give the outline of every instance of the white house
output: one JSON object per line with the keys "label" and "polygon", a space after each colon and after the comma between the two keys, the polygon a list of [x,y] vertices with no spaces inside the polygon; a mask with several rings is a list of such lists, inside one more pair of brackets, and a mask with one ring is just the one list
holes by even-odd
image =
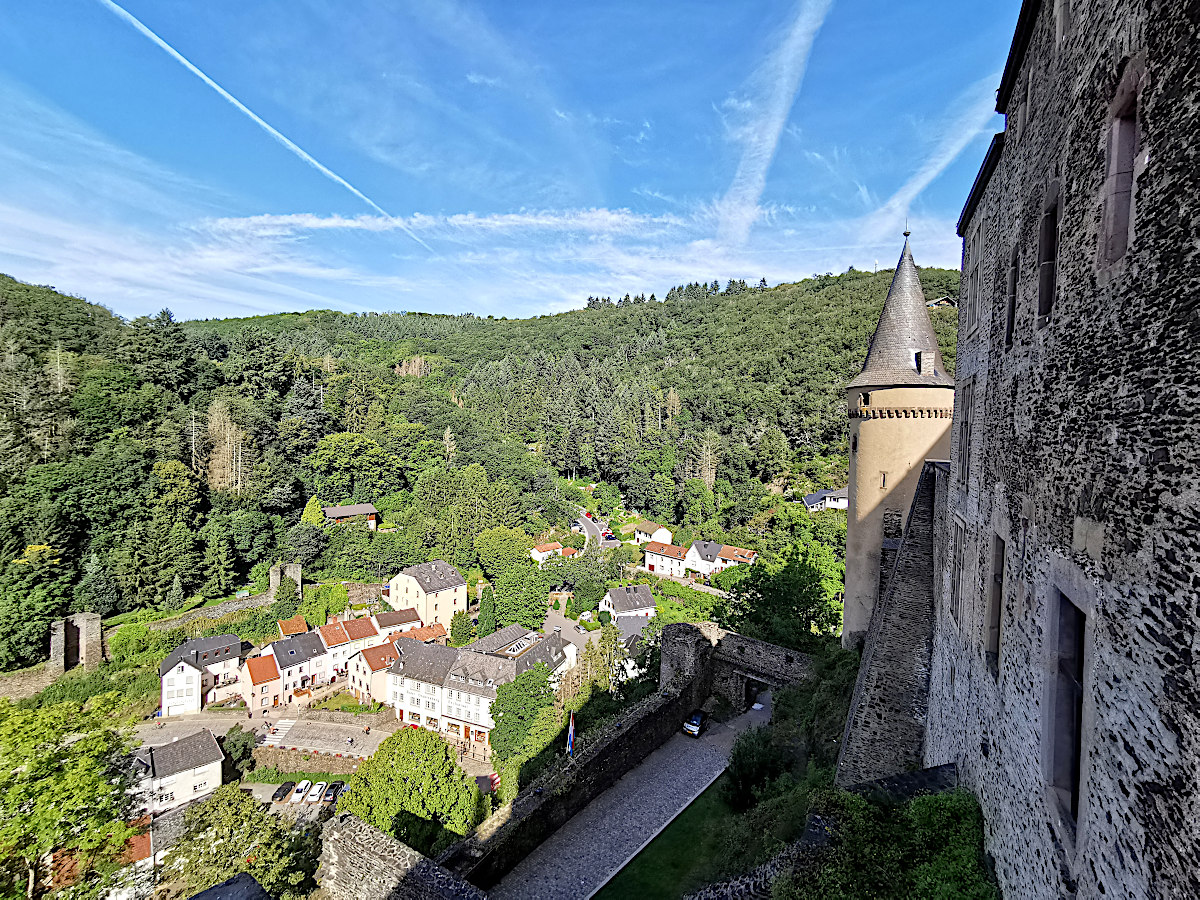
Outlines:
{"label": "white house", "polygon": [[199,638],[188,640],[168,654],[160,665],[161,715],[170,716],[200,712],[203,707],[238,693],[238,674],[244,654],[241,639],[232,633],[209,638]]}
{"label": "white house", "polygon": [[382,612],[372,617],[378,631],[379,637],[385,639],[394,634],[408,631],[422,626],[422,622],[415,609],[399,609],[394,611]]}
{"label": "white house", "polygon": [[422,622],[428,625],[440,623],[448,627],[455,612],[466,611],[468,602],[466,581],[456,568],[440,559],[405,568],[389,581],[389,603],[394,606],[401,605],[414,608]]}
{"label": "white house", "polygon": [[564,546],[557,542],[539,544],[530,550],[530,556],[540,567],[546,560],[555,555],[561,555]]}
{"label": "white house", "polygon": [[347,674],[349,661],[353,656],[368,646],[378,644],[382,633],[370,617],[334,622],[323,626],[316,631],[326,651],[328,662],[328,680]]}
{"label": "white house", "polygon": [[734,565],[745,564],[754,564],[758,555],[753,551],[709,541],[695,541],[688,550],[684,561],[687,569],[708,577]]}
{"label": "white house", "polygon": [[805,495],[802,499],[807,511],[811,513],[831,509],[848,509],[848,487],[843,487],[836,490],[824,489]]}
{"label": "white house", "polygon": [[684,548],[670,544],[653,541],[645,545],[642,569],[652,573],[682,578],[686,576],[686,568],[685,561],[688,551]]}
{"label": "white house", "polygon": [[622,617],[631,617],[652,618],[656,613],[656,602],[649,585],[641,584],[614,588],[608,591],[599,604],[600,610],[608,612],[614,619]]}
{"label": "white house", "polygon": [[475,752],[485,754],[490,752],[489,734],[494,725],[489,711],[497,688],[538,663],[545,663],[556,678],[576,663],[575,645],[563,639],[558,628],[548,637],[518,625],[512,625],[459,649],[405,640],[394,640],[398,660],[388,669],[388,702],[396,711],[397,719],[405,725],[433,730]]}
{"label": "white house", "polygon": [[640,521],[635,527],[635,543],[639,545],[646,543],[653,542],[669,545],[673,538],[673,533],[665,527],[649,521]]}
{"label": "white house", "polygon": [[153,815],[176,807],[207,795],[221,784],[223,753],[211,731],[204,729],[196,733],[161,746],[141,748],[133,754],[135,772],[140,776],[140,791],[145,800],[146,811]]}
{"label": "white house", "polygon": [[399,654],[393,642],[389,641],[381,645],[362,649],[351,658],[348,675],[350,690],[357,699],[363,702],[376,701],[387,703],[388,691],[387,669],[397,661]]}
{"label": "white house", "polygon": [[282,703],[292,703],[296,689],[308,689],[315,685],[326,684],[334,675],[332,661],[322,640],[318,633],[309,632],[271,643],[263,650],[264,654],[274,656],[280,672]]}

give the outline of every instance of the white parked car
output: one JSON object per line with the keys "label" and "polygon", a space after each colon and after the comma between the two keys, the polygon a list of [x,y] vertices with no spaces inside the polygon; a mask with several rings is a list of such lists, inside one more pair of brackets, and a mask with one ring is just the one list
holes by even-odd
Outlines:
{"label": "white parked car", "polygon": [[327,786],[326,782],[321,781],[313,785],[305,798],[305,802],[311,803],[320,801]]}
{"label": "white parked car", "polygon": [[303,802],[310,789],[312,786],[311,782],[307,780],[303,780],[297,784],[288,803],[298,803]]}

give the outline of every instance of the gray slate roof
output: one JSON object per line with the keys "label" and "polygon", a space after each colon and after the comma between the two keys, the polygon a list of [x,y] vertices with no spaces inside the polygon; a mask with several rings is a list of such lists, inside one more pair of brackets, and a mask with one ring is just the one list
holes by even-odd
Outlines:
{"label": "gray slate roof", "polygon": [[490,635],[478,639],[464,646],[464,648],[480,653],[493,653],[506,647],[526,634],[529,630],[520,624],[514,623],[499,630]]}
{"label": "gray slate roof", "polygon": [[804,495],[803,501],[806,506],[811,506],[828,496],[832,495],[834,491],[830,489],[822,489],[812,493]]}
{"label": "gray slate roof", "polygon": [[237,875],[199,893],[192,896],[189,900],[272,900],[271,896],[262,888],[254,877],[248,873],[242,872]]}
{"label": "gray slate roof", "polygon": [[309,661],[326,653],[326,649],[317,632],[309,632],[292,636],[283,640],[275,642],[271,645],[281,673],[285,670]]}
{"label": "gray slate roof", "polygon": [[563,664],[565,657],[565,641],[560,634],[553,634],[542,638],[533,647],[516,658],[516,673],[521,674],[539,663],[544,663],[553,671]]}
{"label": "gray slate roof", "polygon": [[702,560],[706,562],[712,562],[716,560],[721,550],[724,545],[719,542],[700,540],[693,542],[692,546],[697,552]]}
{"label": "gray slate roof", "polygon": [[230,659],[240,659],[242,652],[242,643],[240,638],[232,633],[208,638],[197,638],[186,641],[171,652],[160,665],[160,677],[165,676],[179,661],[185,661],[200,669],[212,664]]}
{"label": "gray slate roof", "polygon": [[427,644],[413,640],[397,640],[394,644],[399,659],[387,670],[398,675],[428,683],[443,684],[453,666],[458,662],[460,650],[436,644]]}
{"label": "gray slate roof", "polygon": [[375,617],[376,623],[380,628],[419,622],[419,617],[415,609],[408,608],[404,608],[396,611],[378,613]]}
{"label": "gray slate roof", "polygon": [[[891,386],[895,385],[953,387],[955,382],[946,372],[931,323],[917,272],[906,235],[905,244],[861,373],[848,384],[847,389]],[[913,351],[931,351],[935,354],[933,374],[924,374],[917,372]]]}
{"label": "gray slate roof", "polygon": [[444,590],[466,584],[466,580],[455,567],[442,560],[435,560],[403,569],[402,573],[415,578],[426,593]]}
{"label": "gray slate roof", "polygon": [[161,746],[142,748],[134,753],[134,758],[141,767],[143,772],[155,778],[161,778],[173,775],[224,759],[224,755],[211,731],[203,729],[196,733]]}
{"label": "gray slate roof", "polygon": [[[619,617],[621,613],[642,609],[651,608],[656,605],[655,600],[649,585],[641,584],[614,588],[607,592],[607,597]],[[717,545],[718,550],[721,545]]]}
{"label": "gray slate roof", "polygon": [[338,518],[351,517],[360,515],[377,514],[377,510],[371,503],[362,503],[342,506],[323,507],[322,511],[325,516],[329,518]]}

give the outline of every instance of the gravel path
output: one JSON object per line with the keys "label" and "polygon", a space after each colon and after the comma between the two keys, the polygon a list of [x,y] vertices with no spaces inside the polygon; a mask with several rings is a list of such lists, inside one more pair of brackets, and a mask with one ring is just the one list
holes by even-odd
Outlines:
{"label": "gravel path", "polygon": [[488,893],[490,900],[576,900],[593,895],[725,770],[735,735],[746,728],[770,721],[770,695],[759,697],[765,708],[751,711],[725,725],[713,724],[699,740],[678,733],[574,817],[518,865]]}

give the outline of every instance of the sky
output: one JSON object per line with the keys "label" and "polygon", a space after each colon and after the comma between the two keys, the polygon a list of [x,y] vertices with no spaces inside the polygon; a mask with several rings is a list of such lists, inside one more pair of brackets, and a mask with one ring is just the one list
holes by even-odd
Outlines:
{"label": "sky", "polygon": [[473,3],[450,0],[43,0],[7,5],[0,17],[0,272],[86,298],[130,318],[168,308],[184,320],[314,309],[537,315],[581,307],[589,295],[664,294],[673,284],[738,278],[775,284],[821,273],[894,266],[907,222],[917,264],[958,268],[962,248],[953,228],[993,133],[1003,128],[993,103],[1021,0],[888,2],[869,0],[666,0],[570,4],[538,0]]}

